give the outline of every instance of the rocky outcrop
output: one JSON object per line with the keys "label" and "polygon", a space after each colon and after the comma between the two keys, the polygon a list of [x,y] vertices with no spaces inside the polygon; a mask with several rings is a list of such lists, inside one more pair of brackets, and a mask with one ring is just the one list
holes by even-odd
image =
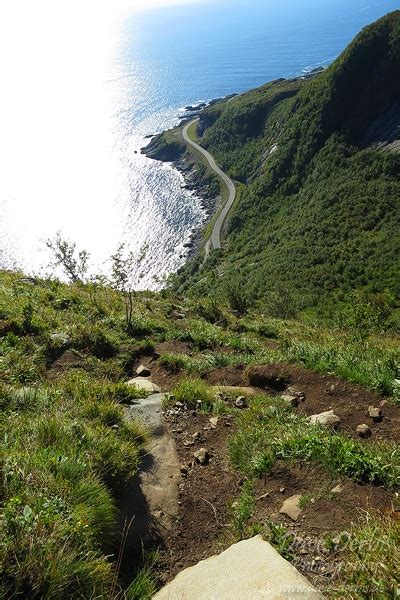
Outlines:
{"label": "rocky outcrop", "polygon": [[324,598],[291,564],[281,557],[273,547],[260,536],[256,536],[233,545],[221,554],[207,559],[179,573],[175,579],[154,596],[154,600],[264,600],[268,598],[272,600],[319,600]]}
{"label": "rocky outcrop", "polygon": [[185,147],[177,142],[167,142],[163,133],[153,137],[148,145],[141,149],[141,153],[152,159],[164,162],[175,162],[184,154]]}
{"label": "rocky outcrop", "polygon": [[144,377],[136,377],[126,383],[129,385],[135,386],[141,391],[143,391],[153,393],[160,393],[161,391],[159,387],[150,380]]}
{"label": "rocky outcrop", "polygon": [[142,545],[160,540],[171,527],[178,512],[180,465],[174,442],[165,425],[161,409],[165,394],[154,394],[146,398],[136,401],[134,405],[125,408],[125,415],[128,420],[139,421],[147,428],[150,433],[145,453],[141,456],[138,475],[121,491],[120,510],[121,525],[132,520],[132,526],[129,531],[127,542],[127,548],[128,552],[138,548],[142,549]]}
{"label": "rocky outcrop", "polygon": [[339,417],[335,414],[333,410],[329,410],[316,415],[312,415],[309,419],[312,424],[319,424],[323,426],[330,427],[337,427],[341,421]]}

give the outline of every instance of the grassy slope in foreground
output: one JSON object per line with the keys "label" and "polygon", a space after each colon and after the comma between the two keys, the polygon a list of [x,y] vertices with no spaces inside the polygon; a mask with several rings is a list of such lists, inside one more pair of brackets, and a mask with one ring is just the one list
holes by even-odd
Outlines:
{"label": "grassy slope in foreground", "polygon": [[[321,372],[335,372],[348,380],[358,382],[390,395],[398,393],[395,380],[398,352],[395,339],[373,333],[371,314],[365,306],[360,309],[360,318],[355,319],[350,315],[348,328],[330,330],[294,321],[273,319],[256,311],[239,318],[231,311],[237,305],[233,296],[205,299],[176,297],[170,293],[156,294],[145,292],[135,294],[131,333],[126,332],[123,298],[108,287],[76,284],[68,286],[55,281],[36,281],[35,286],[20,275],[0,272],[0,355],[2,419],[1,432],[5,455],[2,465],[1,499],[3,514],[0,550],[3,573],[0,590],[3,597],[24,596],[34,598],[124,598],[114,563],[121,544],[116,527],[116,508],[121,487],[135,472],[144,434],[137,425],[125,423],[122,405],[136,395],[126,384],[139,357],[151,354],[156,344],[166,340],[175,340],[188,345],[188,354],[161,354],[158,364],[194,378],[213,369],[241,363],[246,365],[285,361],[296,362]],[[170,318],[173,310],[181,310],[186,318],[176,321]]]}
{"label": "grassy slope in foreground", "polygon": [[396,11],[363,30],[331,67],[311,81],[291,83],[277,82],[206,109],[201,118],[202,143],[231,176],[249,184],[231,217],[225,247],[219,258],[211,261],[208,282],[204,281],[205,269],[196,275],[197,266],[193,261],[182,270],[179,282],[184,289],[202,281],[201,290],[208,289],[216,263],[226,282],[235,277],[255,297],[262,298],[275,288],[290,290],[303,305],[311,305],[334,290],[366,289],[393,294],[399,293],[398,269],[399,241],[400,154],[363,147],[367,129],[398,106],[400,57],[400,12]]}

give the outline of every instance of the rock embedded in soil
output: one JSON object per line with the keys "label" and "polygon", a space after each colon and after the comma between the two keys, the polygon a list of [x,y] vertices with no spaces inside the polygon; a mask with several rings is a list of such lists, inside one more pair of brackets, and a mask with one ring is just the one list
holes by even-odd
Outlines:
{"label": "rock embedded in soil", "polygon": [[141,364],[136,370],[136,375],[140,377],[147,377],[151,376],[151,372],[149,368]]}
{"label": "rock embedded in soil", "polygon": [[209,420],[210,423],[212,428],[215,429],[217,427],[219,420],[219,418],[217,417],[211,417]]}
{"label": "rock embedded in soil", "polygon": [[368,411],[368,416],[373,419],[374,422],[381,422],[383,419],[383,413],[380,407],[369,406]]}
{"label": "rock embedded in soil", "polygon": [[72,342],[71,339],[66,333],[62,332],[58,332],[56,333],[52,333],[50,336],[50,340],[55,343],[58,344],[63,347],[67,347],[71,345]]}
{"label": "rock embedded in soil", "polygon": [[156,393],[160,393],[161,389],[149,379],[142,377],[136,377],[127,382],[127,386],[128,385],[136,386],[139,390],[149,392]]}
{"label": "rock embedded in soil", "polygon": [[300,503],[301,495],[294,495],[287,499],[283,504],[279,512],[284,515],[288,516],[292,521],[297,521],[303,510],[300,507]]}
{"label": "rock embedded in soil", "polygon": [[292,600],[296,598],[300,600],[322,600],[324,596],[318,591],[287,561],[267,542],[263,540],[260,535],[233,545],[220,555],[213,556],[179,573],[172,582],[167,585],[154,596],[154,600],[260,600],[267,599]]}
{"label": "rock embedded in soil", "polygon": [[329,410],[321,413],[310,416],[309,420],[313,424],[319,424],[328,427],[334,427],[340,424],[341,421],[339,417],[335,414],[333,410]]}
{"label": "rock embedded in soil", "polygon": [[246,398],[243,396],[239,396],[235,401],[235,407],[240,409],[244,409],[247,408],[248,404]]}
{"label": "rock embedded in soil", "polygon": [[169,317],[174,320],[183,320],[185,317],[185,315],[175,310],[174,310],[170,313]]}
{"label": "rock embedded in soil", "polygon": [[299,399],[300,401],[304,402],[306,398],[305,392],[297,390],[294,386],[289,386],[287,389],[286,394],[291,397],[295,397]]}
{"label": "rock embedded in soil", "polygon": [[300,398],[297,397],[297,396],[290,394],[284,394],[280,396],[284,401],[289,403],[291,406],[295,408],[299,406],[301,402]]}
{"label": "rock embedded in soil", "polygon": [[207,449],[205,448],[201,448],[201,449],[195,452],[194,453],[194,457],[199,464],[204,465],[208,463],[209,459],[209,453]]}
{"label": "rock embedded in soil", "polygon": [[361,424],[357,426],[356,431],[358,435],[362,438],[369,438],[372,434],[372,432],[369,426],[365,424]]}

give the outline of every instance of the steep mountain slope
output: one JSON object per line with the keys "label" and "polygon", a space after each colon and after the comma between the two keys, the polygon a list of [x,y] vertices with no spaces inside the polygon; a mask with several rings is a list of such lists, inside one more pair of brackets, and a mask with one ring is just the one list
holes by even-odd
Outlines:
{"label": "steep mountain slope", "polygon": [[199,128],[204,145],[233,177],[247,185],[228,222],[225,248],[205,265],[200,274],[196,269],[201,263],[187,265],[178,278],[187,287],[201,281],[201,288],[207,288],[217,263],[222,282],[239,278],[253,296],[261,298],[275,288],[289,290],[305,305],[318,301],[324,291],[363,288],[373,291],[389,290],[393,295],[400,291],[398,277],[399,238],[400,156],[396,153],[398,134],[398,100],[400,92],[400,11],[395,11],[363,30],[329,69],[310,80],[278,81],[225,102],[217,103],[204,112]]}

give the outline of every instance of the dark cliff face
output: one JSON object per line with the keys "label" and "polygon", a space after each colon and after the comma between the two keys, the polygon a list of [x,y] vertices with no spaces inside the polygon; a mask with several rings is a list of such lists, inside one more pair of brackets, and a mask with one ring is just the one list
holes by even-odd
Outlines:
{"label": "dark cliff face", "polygon": [[[330,67],[309,80],[277,81],[205,110],[202,120],[203,143],[232,177],[247,185],[229,219],[225,249],[217,259],[224,278],[239,277],[255,297],[263,297],[274,285],[289,289],[306,304],[329,292],[358,288],[399,293],[398,269],[399,243],[398,239],[400,186],[399,124],[400,71],[400,11],[395,11],[364,29]],[[196,275],[186,280],[187,286],[196,285]],[[204,282],[204,267],[198,279]]]}

